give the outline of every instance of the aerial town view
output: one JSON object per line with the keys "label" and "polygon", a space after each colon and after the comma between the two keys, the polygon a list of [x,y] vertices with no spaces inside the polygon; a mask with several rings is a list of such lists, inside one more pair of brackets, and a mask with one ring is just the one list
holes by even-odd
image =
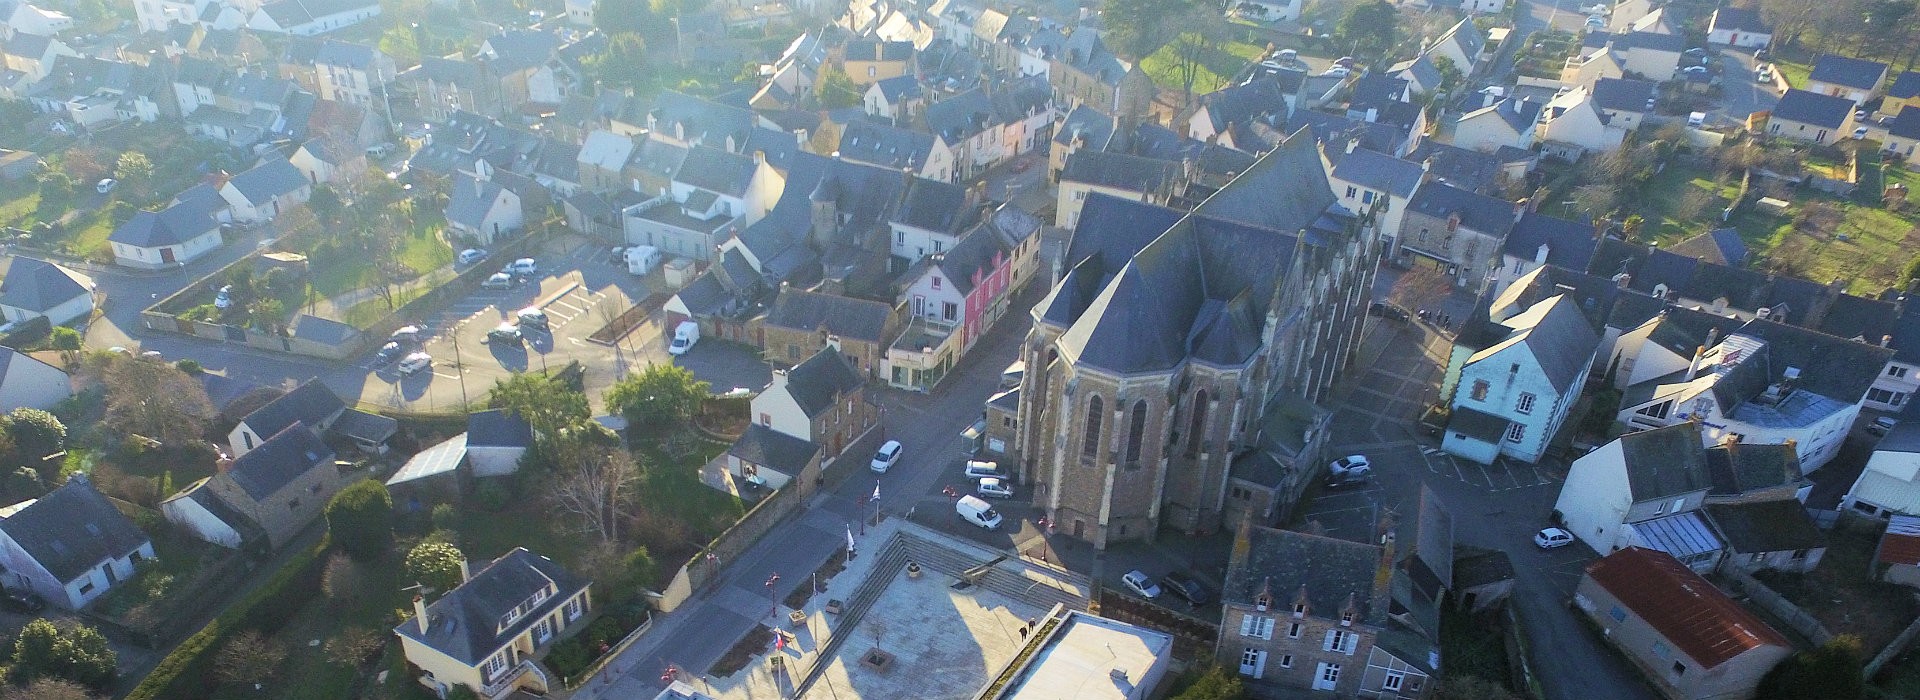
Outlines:
{"label": "aerial town view", "polygon": [[0,700],[1920,700],[1920,198],[1920,0],[1224,0],[0,0]]}

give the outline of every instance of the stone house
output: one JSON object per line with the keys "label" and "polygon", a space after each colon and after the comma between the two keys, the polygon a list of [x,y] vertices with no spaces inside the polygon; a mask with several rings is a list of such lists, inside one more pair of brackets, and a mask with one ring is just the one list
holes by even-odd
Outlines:
{"label": "stone house", "polygon": [[824,449],[823,468],[830,465],[845,449],[876,426],[879,420],[879,408],[864,397],[865,385],[861,374],[830,344],[791,369],[773,371],[771,383],[752,399],[750,410],[753,423],[787,435],[808,440]]}
{"label": "stone house", "polygon": [[838,352],[869,380],[882,380],[887,348],[898,335],[901,322],[897,309],[874,301],[787,288],[776,298],[761,324],[763,356],[773,364],[790,366],[812,357],[831,344],[836,345]]}

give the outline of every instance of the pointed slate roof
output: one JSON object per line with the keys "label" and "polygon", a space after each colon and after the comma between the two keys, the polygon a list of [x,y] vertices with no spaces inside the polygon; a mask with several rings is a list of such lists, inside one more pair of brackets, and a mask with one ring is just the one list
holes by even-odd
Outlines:
{"label": "pointed slate roof", "polygon": [[90,483],[83,473],[0,521],[0,529],[46,570],[63,583],[73,580],[111,558],[123,557],[149,542],[149,538]]}
{"label": "pointed slate roof", "polygon": [[832,407],[838,399],[862,386],[862,380],[849,362],[833,346],[827,346],[806,360],[787,371],[787,391],[809,419]]}
{"label": "pointed slate roof", "polygon": [[264,501],[312,469],[333,468],[335,452],[328,446],[317,431],[304,423],[296,422],[236,459],[228,475],[247,495],[257,501]]}
{"label": "pointed slate roof", "polygon": [[90,281],[76,273],[56,264],[31,258],[15,257],[5,271],[5,277],[0,279],[0,304],[43,314],[77,297],[91,293]]}

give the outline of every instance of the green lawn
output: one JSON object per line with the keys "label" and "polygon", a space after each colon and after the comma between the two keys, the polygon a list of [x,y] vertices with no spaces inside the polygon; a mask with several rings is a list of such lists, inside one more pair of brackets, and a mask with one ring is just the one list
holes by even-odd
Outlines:
{"label": "green lawn", "polygon": [[[355,697],[353,690],[361,674],[359,669],[327,659],[325,643],[354,628],[370,631],[394,648],[398,646],[392,635],[394,610],[411,610],[409,593],[401,589],[409,583],[403,580],[400,555],[396,552],[390,560],[360,567],[364,590],[381,592],[354,603],[337,604],[323,597],[314,599],[298,609],[286,611],[288,622],[268,642],[285,648],[288,655],[274,676],[260,692],[248,687],[223,686],[211,700],[249,700],[266,696],[282,700],[336,700]],[[411,683],[404,674],[389,678],[388,685]]]}
{"label": "green lawn", "polygon": [[41,198],[38,187],[29,182],[11,183],[4,188],[0,188],[0,196],[5,198],[4,203],[0,203],[0,226],[27,228],[38,220],[36,216]]}
{"label": "green lawn", "polygon": [[[581,532],[568,530],[557,518],[563,517],[539,496],[515,499],[508,508],[499,512],[489,512],[477,507],[460,508],[455,528],[459,535],[458,545],[471,561],[490,561],[517,547],[522,547],[568,566],[576,565],[578,556],[586,547],[587,541]],[[523,484],[537,480],[530,476]]]}
{"label": "green lawn", "polygon": [[[1249,63],[1261,55],[1264,47],[1244,42],[1228,42],[1206,52],[1200,59],[1193,86],[1194,95],[1202,94],[1222,88]],[[1141,62],[1142,67],[1161,89],[1180,90],[1184,83],[1181,62],[1171,44],[1161,48]]]}
{"label": "green lawn", "polygon": [[1804,50],[1796,48],[1783,48],[1783,49],[1771,51],[1772,57],[1770,61],[1784,78],[1791,88],[1805,88],[1808,82],[1813,57],[1808,55]]}
{"label": "green lawn", "polygon": [[[413,271],[416,276],[430,273],[452,265],[454,250],[439,236],[445,220],[439,211],[416,211],[411,227],[399,235],[399,248],[395,254],[395,261]],[[310,284],[315,294],[323,298],[330,298],[367,286],[370,267],[355,259],[337,253],[330,255],[316,253],[328,240],[318,235],[304,237],[295,247],[314,257]]]}

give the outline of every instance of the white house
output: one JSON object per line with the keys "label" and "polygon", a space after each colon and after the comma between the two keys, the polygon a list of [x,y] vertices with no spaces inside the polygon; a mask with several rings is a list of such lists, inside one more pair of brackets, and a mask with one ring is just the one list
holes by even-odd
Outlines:
{"label": "white house", "polygon": [[1602,555],[1630,546],[1662,548],[1666,535],[1680,541],[1695,540],[1688,552],[1669,552],[1684,562],[1710,571],[1722,547],[1695,513],[1705,502],[1712,483],[1705,461],[1700,428],[1691,422],[1626,434],[1574,461],[1553,508],[1565,528]]}
{"label": "white house", "polygon": [[[1810,472],[1826,464],[1837,452],[1858,414],[1866,393],[1892,356],[1892,350],[1766,320],[1751,320],[1719,340],[1710,336],[1680,370],[1627,386],[1617,418],[1636,430],[1698,420],[1703,440],[1715,444],[1731,434],[1748,443],[1791,443],[1798,446],[1803,471]],[[1635,357],[1635,375],[1644,374]],[[1626,367],[1627,355],[1622,353],[1619,362]]]}
{"label": "white house", "polygon": [[325,40],[314,54],[313,62],[315,70],[317,95],[322,99],[361,105],[372,104],[386,83],[398,74],[394,60],[378,49],[367,45]]}
{"label": "white house", "polygon": [[1841,508],[1884,519],[1896,515],[1920,516],[1920,421],[1907,420],[1896,425],[1876,444],[1865,468],[1842,500]]}
{"label": "white house", "polygon": [[537,696],[559,687],[535,659],[578,628],[576,624],[591,608],[591,582],[524,548],[515,548],[468,576],[468,563],[461,563],[461,583],[430,603],[420,596],[414,597],[413,616],[394,628],[407,662],[423,671],[419,681],[441,698],[456,686],[466,686],[479,698],[500,699],[523,689]]}
{"label": "white house", "polygon": [[161,501],[159,508],[167,521],[186,530],[202,541],[232,549],[240,548],[249,535],[238,529],[251,521],[220,499],[208,485],[208,479],[202,479]]}
{"label": "white house", "polygon": [[1489,464],[1497,454],[1530,463],[1539,460],[1583,388],[1599,338],[1578,305],[1565,294],[1549,297],[1497,324],[1507,331],[1505,337],[1467,357],[1459,371],[1460,378],[1451,403],[1452,418],[1441,447],[1454,455]]}
{"label": "white house", "polygon": [[1587,152],[1606,152],[1618,148],[1624,140],[1627,130],[1612,125],[1612,118],[1600,109],[1590,89],[1584,85],[1555,96],[1543,109],[1537,135],[1544,151],[1570,162],[1576,161]]}
{"label": "white house", "polygon": [[904,264],[910,264],[930,255],[952,250],[965,230],[979,220],[978,203],[974,201],[975,193],[960,185],[917,177],[909,183],[899,206],[887,224],[891,230],[890,253]]}
{"label": "white house", "polygon": [[270,157],[248,170],[233,176],[220,188],[220,194],[231,208],[233,221],[259,223],[273,220],[283,212],[307,201],[311,193],[312,184],[302,172],[285,159]]}
{"label": "white house", "polygon": [[1855,102],[1845,95],[1832,95],[1795,88],[1788,90],[1775,105],[1771,112],[1766,129],[1768,135],[1823,145],[1835,143],[1851,135],[1854,124]]}
{"label": "white house", "polygon": [[86,319],[95,309],[93,294],[94,282],[90,277],[53,263],[22,257],[13,257],[0,280],[0,314],[7,322],[17,322],[44,316],[55,326]]}
{"label": "white house", "polygon": [[[1499,295],[1529,275],[1544,274],[1559,275],[1588,268],[1597,245],[1595,226],[1590,224],[1552,217],[1528,209],[1519,216],[1503,242],[1500,266],[1494,274],[1493,294]],[[1549,273],[1541,271],[1548,264],[1562,269]],[[1604,347],[1612,347],[1611,337],[1600,343]]]}
{"label": "white house", "polygon": [[74,23],[73,19],[63,12],[43,8],[27,2],[17,2],[12,5],[12,10],[5,18],[4,24],[14,32],[46,36],[52,36],[72,28]]}
{"label": "white house", "polygon": [[[1463,76],[1472,76],[1485,54],[1486,38],[1470,16],[1461,20],[1451,27],[1421,53],[1431,57],[1446,57]],[[1503,0],[1481,0],[1499,3],[1504,6]],[[1476,0],[1464,0],[1463,5],[1470,4]]]}
{"label": "white house", "polygon": [[108,239],[117,263],[124,266],[147,269],[157,269],[181,265],[219,247],[223,242],[219,225],[203,201],[176,202],[159,212],[141,211],[115,229]]}
{"label": "white house", "polygon": [[1535,144],[1537,123],[1542,105],[1525,97],[1518,99],[1502,99],[1487,106],[1462,114],[1456,121],[1452,145],[1469,150],[1492,151],[1504,146],[1529,149]]}
{"label": "white house", "polygon": [[523,204],[520,194],[496,181],[491,176],[492,167],[483,164],[479,174],[459,173],[453,180],[445,212],[448,228],[459,234],[473,238],[485,245],[505,235],[519,231],[526,225]]}
{"label": "white house", "polygon": [[137,563],[155,558],[149,537],[93,486],[84,474],[75,474],[67,483],[44,496],[0,509],[0,578],[9,589],[28,589],[55,606],[78,610],[105,593],[115,584],[132,579]]}
{"label": "white house", "polygon": [[324,184],[346,179],[365,173],[366,167],[365,152],[348,143],[342,143],[326,138],[314,138],[301,145],[290,157],[288,161],[313,184]]}
{"label": "white house", "polygon": [[1329,181],[1341,204],[1353,212],[1367,212],[1382,198],[1387,202],[1377,214],[1376,222],[1387,244],[1386,254],[1390,257],[1397,254],[1398,235],[1404,223],[1404,216],[1410,202],[1426,179],[1426,171],[1421,164],[1359,147],[1357,140],[1350,140],[1344,144],[1323,145],[1322,159],[1327,168]]}
{"label": "white house", "polygon": [[518,471],[521,458],[532,445],[533,433],[529,423],[503,409],[493,409],[469,414],[466,456],[473,475],[477,477],[508,475]]}
{"label": "white house", "polygon": [[9,412],[18,408],[30,408],[49,410],[72,394],[72,383],[68,373],[26,354],[0,347],[0,412]]}
{"label": "white house", "polygon": [[228,445],[234,457],[242,456],[295,423],[302,423],[324,433],[347,410],[343,401],[316,378],[310,380],[246,415],[228,434]]}
{"label": "white house", "polygon": [[1710,43],[1739,48],[1763,48],[1772,42],[1772,28],[1763,21],[1756,9],[1721,6],[1711,16],[1707,38]]}
{"label": "white house", "polygon": [[[1904,313],[1896,322],[1891,332],[1878,339],[1862,338],[1894,349],[1894,354],[1868,391],[1865,402],[1866,407],[1883,411],[1902,411],[1920,389],[1920,314]],[[1920,110],[1916,110],[1916,116],[1920,116]]]}
{"label": "white house", "polygon": [[380,15],[381,7],[379,2],[367,0],[277,0],[262,5],[248,18],[247,27],[255,31],[300,36],[310,36],[351,26]]}
{"label": "white house", "polygon": [[1889,72],[1889,65],[1874,61],[1830,54],[1823,54],[1817,58],[1809,74],[1806,90],[1817,94],[1844,98],[1857,105],[1866,102],[1883,87]]}
{"label": "white house", "polygon": [[1303,0],[1237,0],[1229,4],[1229,12],[1234,15],[1246,19],[1259,22],[1291,22],[1298,21],[1304,5]]}

